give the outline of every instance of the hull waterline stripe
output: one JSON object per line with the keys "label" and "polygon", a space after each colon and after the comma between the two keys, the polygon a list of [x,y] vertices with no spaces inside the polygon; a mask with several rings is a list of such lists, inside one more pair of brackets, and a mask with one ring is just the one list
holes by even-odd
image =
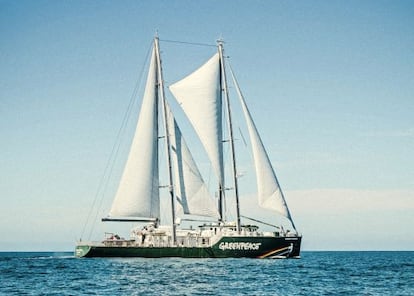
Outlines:
{"label": "hull waterline stripe", "polygon": [[261,259],[266,258],[273,255],[274,254],[278,252],[284,251],[290,248],[288,247],[290,246],[286,247],[270,251],[271,252],[266,253],[263,255],[256,257]]}

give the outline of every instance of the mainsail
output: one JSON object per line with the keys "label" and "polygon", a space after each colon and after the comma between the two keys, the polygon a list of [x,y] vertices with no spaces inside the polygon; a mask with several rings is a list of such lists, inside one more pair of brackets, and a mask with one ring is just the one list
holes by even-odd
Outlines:
{"label": "mainsail", "polygon": [[158,171],[158,119],[157,114],[158,110],[157,79],[157,65],[155,47],[152,53],[146,86],[136,130],[118,190],[110,211],[109,217],[135,217],[156,218],[160,218],[160,209]]}
{"label": "mainsail", "polygon": [[175,181],[175,192],[178,203],[177,215],[183,214],[205,216],[218,218],[219,215],[214,202],[211,196],[186,143],[168,104],[166,104],[168,125],[169,129],[170,142],[172,153],[171,153],[174,171]]}
{"label": "mainsail", "polygon": [[233,72],[231,70],[231,74],[241,103],[249,133],[252,149],[255,167],[256,176],[257,180],[258,196],[259,205],[264,208],[276,211],[289,219],[292,224],[293,228],[295,228],[286,202],[275,173],[269,158],[259,134],[245,101]]}
{"label": "mainsail", "polygon": [[223,162],[222,139],[222,109],[220,79],[220,65],[219,54],[217,53],[203,65],[194,72],[183,79],[170,86],[169,88],[181,106],[189,120],[193,126],[206,150],[219,181],[223,186],[224,174]]}

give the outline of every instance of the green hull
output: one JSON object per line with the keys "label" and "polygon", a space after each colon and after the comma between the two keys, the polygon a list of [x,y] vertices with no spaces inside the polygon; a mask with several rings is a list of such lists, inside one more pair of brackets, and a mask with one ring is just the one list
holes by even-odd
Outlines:
{"label": "green hull", "polygon": [[76,246],[75,257],[141,257],[150,258],[171,257],[194,258],[236,258],[240,257],[257,258],[277,258],[281,257],[292,258],[299,257],[300,253],[301,237],[224,237],[211,247],[150,247],[128,246],[109,246],[89,244],[84,244]]}

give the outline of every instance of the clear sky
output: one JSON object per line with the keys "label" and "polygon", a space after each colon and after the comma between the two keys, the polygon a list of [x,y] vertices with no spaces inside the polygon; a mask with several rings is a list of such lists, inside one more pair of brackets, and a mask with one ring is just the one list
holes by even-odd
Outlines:
{"label": "clear sky", "polygon": [[[414,250],[414,70],[414,3],[410,1],[0,1],[0,250],[72,250],[81,233],[136,82],[141,72],[150,43],[157,29],[161,39],[211,43],[222,36],[226,40],[226,50],[271,157],[297,227],[304,234],[303,250]],[[177,45],[162,43],[166,84],[174,82],[203,61],[214,48],[200,48],[208,54],[200,59],[187,48],[184,54]],[[108,188],[108,204],[118,181],[122,160]],[[183,65],[172,62],[176,57]]]}

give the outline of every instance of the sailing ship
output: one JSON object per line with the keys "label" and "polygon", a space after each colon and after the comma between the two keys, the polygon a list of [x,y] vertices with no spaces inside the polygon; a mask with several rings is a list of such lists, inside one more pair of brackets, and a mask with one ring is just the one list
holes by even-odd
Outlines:
{"label": "sailing ship", "polygon": [[[171,107],[166,99],[158,35],[153,42],[146,84],[134,137],[132,141],[128,158],[109,214],[101,221],[130,222],[136,223],[128,239],[112,234],[99,242],[86,242],[81,240],[76,244],[75,257],[153,257],[215,258],[236,257],[265,258],[299,258],[302,237],[297,231],[282,191],[265,148],[234,74],[224,55],[223,40],[217,41],[217,51],[209,60],[196,70],[181,80],[169,86],[170,91],[176,99],[197,134],[209,160],[217,182],[216,193],[216,201],[211,195],[177,123]],[[293,230],[286,230],[282,227],[274,225],[274,231],[260,231],[258,225],[242,223],[242,219],[270,225],[255,218],[249,218],[240,214],[239,185],[232,117],[229,95],[228,74],[232,81],[241,105],[250,138],[257,184],[257,200],[260,207],[273,211],[288,221]],[[167,224],[161,222],[160,187],[168,187],[171,222]],[[159,141],[165,141],[168,186],[160,186],[159,151]],[[209,217],[210,222],[201,224],[198,228],[180,226],[181,219],[193,216]],[[229,221],[226,217],[226,200],[231,190],[235,199],[235,221]],[[228,145],[230,152],[230,163],[231,178],[225,178],[223,145]],[[225,133],[229,139],[224,139],[225,126],[229,130]]]}

